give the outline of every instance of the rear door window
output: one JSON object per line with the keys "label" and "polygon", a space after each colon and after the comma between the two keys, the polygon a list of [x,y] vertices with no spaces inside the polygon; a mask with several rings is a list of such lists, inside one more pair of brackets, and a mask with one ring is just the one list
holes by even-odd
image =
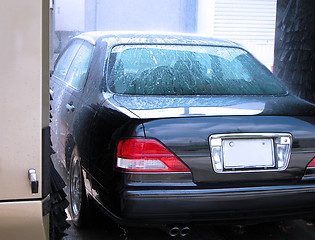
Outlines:
{"label": "rear door window", "polygon": [[81,46],[71,64],[66,77],[65,80],[67,83],[76,89],[82,89],[84,85],[86,76],[88,69],[93,50],[93,45],[87,42],[84,42]]}
{"label": "rear door window", "polygon": [[82,44],[82,41],[80,40],[74,40],[62,54],[57,61],[55,67],[53,75],[61,80],[65,80],[67,73],[72,62],[77,53],[77,52]]}

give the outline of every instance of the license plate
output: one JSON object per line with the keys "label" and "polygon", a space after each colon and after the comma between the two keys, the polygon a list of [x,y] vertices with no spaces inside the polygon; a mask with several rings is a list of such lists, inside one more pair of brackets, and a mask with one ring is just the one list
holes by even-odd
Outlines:
{"label": "license plate", "polygon": [[225,169],[230,169],[251,168],[249,169],[256,168],[270,168],[275,167],[274,148],[273,139],[225,139],[222,141],[223,153],[223,164]]}

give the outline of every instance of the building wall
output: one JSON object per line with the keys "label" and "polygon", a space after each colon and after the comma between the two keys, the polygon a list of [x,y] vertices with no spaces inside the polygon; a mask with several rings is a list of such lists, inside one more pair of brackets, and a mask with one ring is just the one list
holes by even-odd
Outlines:
{"label": "building wall", "polygon": [[216,0],[215,3],[214,28],[214,36],[224,38],[232,39],[236,41],[246,41],[250,40],[259,41],[274,41],[276,13],[276,0],[237,0],[239,1],[231,0]]}
{"label": "building wall", "polygon": [[123,31],[178,32],[185,32],[192,33],[196,32],[197,0],[132,0],[112,0],[108,1],[92,0],[55,0],[54,10],[55,26],[55,32],[53,38],[53,48],[56,56],[60,51],[69,41],[72,37],[86,31]]}
{"label": "building wall", "polygon": [[152,31],[196,33],[222,38],[226,38],[238,42],[242,44],[270,69],[273,65],[274,41],[276,9],[276,0],[167,0],[110,0],[106,1],[94,0],[56,0],[54,12],[56,21],[55,52],[59,52],[71,38],[83,31],[92,31],[96,30],[107,31]]}
{"label": "building wall", "polygon": [[197,20],[197,32],[200,34],[204,35],[213,36],[214,34],[214,24],[215,4],[215,0],[198,0]]}
{"label": "building wall", "polygon": [[77,0],[73,1],[55,0],[55,31],[92,31],[96,30],[105,31],[155,31],[178,32],[196,32],[196,11],[197,1],[195,0],[134,0],[133,1],[127,0],[104,1],[94,0]]}
{"label": "building wall", "polygon": [[132,1],[124,0],[117,0],[115,1],[98,1],[96,9],[97,9],[96,16],[97,16],[96,23],[96,30],[115,31],[155,31],[178,32],[185,31],[181,16],[184,5],[184,0],[161,0],[157,1],[153,0],[136,0]]}
{"label": "building wall", "polygon": [[276,6],[277,0],[215,0],[214,15],[214,20],[213,37],[224,38],[240,43],[252,53],[269,68],[273,67],[274,51],[275,25],[276,17]]}
{"label": "building wall", "polygon": [[67,0],[55,0],[54,4],[55,23],[55,31],[85,31],[85,0],[77,0],[73,1]]}

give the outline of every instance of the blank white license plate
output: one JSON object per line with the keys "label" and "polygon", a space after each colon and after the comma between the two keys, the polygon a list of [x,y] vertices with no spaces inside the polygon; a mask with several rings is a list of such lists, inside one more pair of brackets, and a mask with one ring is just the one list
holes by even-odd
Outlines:
{"label": "blank white license plate", "polygon": [[274,153],[274,148],[273,139],[226,139],[222,141],[223,147],[223,154],[224,168],[232,169],[235,168],[239,169],[242,168],[267,168],[275,166]]}

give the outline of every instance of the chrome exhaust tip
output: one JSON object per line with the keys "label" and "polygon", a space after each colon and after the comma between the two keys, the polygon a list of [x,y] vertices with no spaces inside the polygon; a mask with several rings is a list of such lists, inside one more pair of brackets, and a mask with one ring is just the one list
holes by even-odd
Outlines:
{"label": "chrome exhaust tip", "polygon": [[169,229],[171,230],[168,231],[168,233],[171,237],[175,237],[176,236],[180,233],[180,229],[177,227],[173,227]]}
{"label": "chrome exhaust tip", "polygon": [[190,228],[188,227],[183,227],[180,231],[180,235],[183,237],[187,236],[190,232]]}

